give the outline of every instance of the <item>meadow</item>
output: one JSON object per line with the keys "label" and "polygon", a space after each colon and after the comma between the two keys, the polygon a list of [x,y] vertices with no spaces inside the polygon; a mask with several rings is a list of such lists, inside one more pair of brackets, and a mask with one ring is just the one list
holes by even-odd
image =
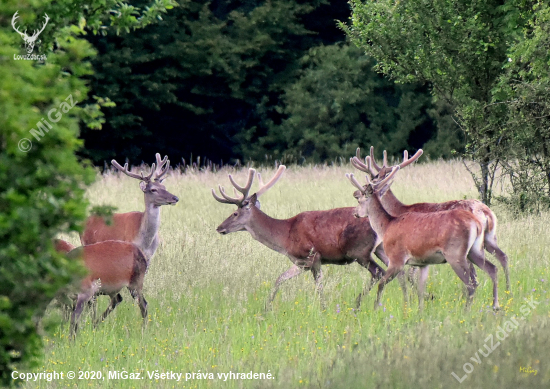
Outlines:
{"label": "meadow", "polygon": [[[326,307],[322,312],[310,271],[282,285],[271,312],[263,308],[277,277],[291,266],[289,259],[259,244],[246,231],[220,236],[215,229],[236,207],[215,202],[209,190],[219,183],[230,188],[227,168],[217,172],[188,170],[184,175],[173,171],[165,181],[167,189],[181,198],[177,207],[163,206],[160,233],[162,240],[146,276],[144,292],[149,304],[148,327],[143,331],[139,309],[126,290],[122,304],[94,330],[89,312],[84,314],[77,340],[69,342],[67,322],[45,337],[46,352],[39,372],[100,371],[104,379],[40,381],[24,385],[29,388],[89,387],[130,388],[439,388],[462,387],[491,388],[550,387],[550,308],[549,303],[550,215],[516,215],[498,204],[492,207],[499,219],[498,233],[499,245],[509,255],[513,293],[505,293],[503,272],[495,257],[486,255],[499,269],[500,312],[491,310],[492,285],[488,276],[478,269],[478,286],[471,309],[466,310],[463,284],[447,265],[432,266],[426,290],[432,297],[420,314],[414,289],[410,291],[410,304],[406,306],[397,280],[386,286],[382,308],[373,311],[375,289],[364,298],[361,311],[355,310],[355,298],[371,275],[357,264],[323,267]],[[349,165],[289,167],[281,180],[261,198],[262,211],[275,218],[287,218],[304,211],[357,205],[351,186],[343,174],[353,171]],[[420,163],[400,171],[391,189],[404,203],[441,201],[478,197],[471,177],[459,161]],[[143,210],[143,196],[135,179],[113,174],[101,176],[87,193],[93,205],[115,205],[119,212]],[[272,379],[218,379],[218,373],[269,373]],[[148,378],[147,371],[183,373],[181,381]],[[144,379],[130,380],[108,378],[108,371],[139,372]],[[233,172],[238,182],[245,182],[247,170]],[[274,169],[258,169],[266,179],[273,175]],[[61,316],[55,307],[47,313],[51,320]],[[106,308],[108,297],[100,296],[99,310]],[[197,378],[197,374],[212,374],[214,379]],[[78,236],[64,237],[77,245]],[[196,374],[186,382],[186,373]]]}

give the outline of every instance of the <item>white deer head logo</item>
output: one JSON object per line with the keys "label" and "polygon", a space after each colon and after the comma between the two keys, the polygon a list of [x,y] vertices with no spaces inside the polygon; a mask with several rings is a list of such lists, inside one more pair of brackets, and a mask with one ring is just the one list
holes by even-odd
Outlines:
{"label": "white deer head logo", "polygon": [[13,16],[12,21],[12,25],[15,31],[19,33],[23,39],[25,43],[26,50],[28,54],[31,54],[34,48],[34,46],[39,35],[45,28],[49,20],[47,13],[44,17],[45,19],[45,23],[39,31],[35,30],[32,36],[28,36],[26,28],[24,32],[19,31],[15,24],[18,17],[18,10]]}

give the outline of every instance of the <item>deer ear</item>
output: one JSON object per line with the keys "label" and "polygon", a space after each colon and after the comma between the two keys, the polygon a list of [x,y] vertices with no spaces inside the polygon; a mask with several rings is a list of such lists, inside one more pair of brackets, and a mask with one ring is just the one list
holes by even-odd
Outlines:
{"label": "deer ear", "polygon": [[141,182],[139,184],[142,191],[145,192],[147,184],[143,181],[139,181]]}
{"label": "deer ear", "polygon": [[253,204],[255,207],[257,202],[258,204],[257,195],[255,192],[248,200],[248,202],[247,209],[249,209]]}

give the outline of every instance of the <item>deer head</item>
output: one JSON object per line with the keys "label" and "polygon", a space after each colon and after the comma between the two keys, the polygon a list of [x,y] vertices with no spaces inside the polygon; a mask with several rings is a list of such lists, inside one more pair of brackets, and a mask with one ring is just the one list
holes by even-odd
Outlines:
{"label": "deer head", "polygon": [[156,153],[156,164],[152,163],[150,175],[144,176],[143,171],[139,174],[133,173],[129,171],[127,162],[123,167],[114,159],[111,161],[113,166],[128,176],[140,180],[140,187],[144,194],[146,204],[151,204],[156,207],[164,205],[174,205],[179,201],[178,197],[168,192],[162,182],[169,169],[170,163],[166,155],[161,161],[160,153]]}
{"label": "deer head", "polygon": [[25,32],[21,32],[16,26],[16,21],[18,17],[18,11],[12,16],[12,26],[16,32],[20,34],[24,41],[27,53],[31,54],[34,48],[34,46],[38,37],[42,32],[46,26],[49,20],[49,18],[46,13],[44,17],[45,21],[42,27],[39,31],[35,30],[32,36],[27,35],[27,31],[25,28]]}
{"label": "deer head", "polygon": [[[378,178],[375,180],[371,180],[368,173],[366,176],[367,185],[361,185],[354,176],[353,173],[345,175],[358,190],[354,192],[353,196],[357,199],[358,203],[355,213],[355,216],[359,218],[368,216],[368,204],[371,197],[375,195],[381,197],[385,194],[390,187],[395,175],[399,170],[401,166],[397,165],[392,167],[389,173],[382,179]],[[367,167],[370,171],[370,157],[366,157]]]}
{"label": "deer head", "polygon": [[[245,186],[241,186],[236,183],[230,174],[229,179],[234,187],[234,191],[235,197],[231,197],[226,194],[224,188],[220,185],[218,186],[222,197],[218,196],[213,188],[212,195],[218,201],[225,204],[235,204],[238,208],[222,223],[215,229],[221,234],[225,234],[240,231],[244,231],[253,214],[254,209],[259,209],[260,205],[257,199],[276,183],[282,175],[287,166],[281,165],[270,181],[265,184],[263,182],[260,173],[257,173],[260,189],[250,197],[249,193],[256,173],[255,169],[250,168],[247,182]],[[237,194],[238,190],[241,194]]]}

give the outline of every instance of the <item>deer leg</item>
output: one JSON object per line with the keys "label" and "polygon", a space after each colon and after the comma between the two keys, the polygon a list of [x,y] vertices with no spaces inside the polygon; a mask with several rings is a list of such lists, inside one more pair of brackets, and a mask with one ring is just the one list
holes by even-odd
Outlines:
{"label": "deer leg", "polygon": [[143,320],[143,327],[147,327],[147,321],[148,307],[147,309],[148,304],[140,288],[139,290],[137,289],[131,289],[130,292],[133,298],[137,300],[139,304],[140,310]]}
{"label": "deer leg", "polygon": [[468,254],[469,260],[474,263],[489,275],[492,280],[493,284],[493,310],[500,310],[498,299],[498,292],[497,285],[498,281],[497,276],[497,268],[492,263],[485,259],[483,251],[474,246],[470,250]]}
{"label": "deer leg", "polygon": [[382,242],[375,248],[374,252],[377,257],[378,257],[387,267],[389,263],[389,259],[385,253]]}
{"label": "deer leg", "polygon": [[403,264],[397,265],[390,263],[385,275],[379,282],[377,295],[374,307],[375,311],[381,305],[380,301],[382,296],[385,285],[395,278],[402,270],[404,266]]}
{"label": "deer leg", "polygon": [[[115,294],[110,294],[111,299],[110,304],[102,315],[100,321],[101,322],[105,320],[105,319],[116,307],[123,299],[119,292]],[[100,322],[95,323],[96,326]]]}
{"label": "deer leg", "polygon": [[275,297],[281,284],[286,281],[295,277],[302,273],[304,269],[297,266],[298,265],[293,265],[292,267],[283,273],[277,278],[273,292],[266,305],[266,310],[270,308],[271,304]]}
{"label": "deer leg", "polygon": [[429,266],[425,266],[420,268],[420,273],[418,281],[418,289],[419,309],[421,312],[423,311],[424,299],[426,281],[428,277],[429,273]]}
{"label": "deer leg", "polygon": [[476,285],[476,287],[478,286],[477,275],[476,269],[473,263],[471,261],[470,263],[470,277],[472,284]]}
{"label": "deer leg", "polygon": [[323,284],[321,283],[322,277],[321,260],[321,256],[319,253],[315,253],[311,269],[314,279],[316,286],[317,292],[319,296],[322,310],[326,310],[326,305],[324,301],[323,290]]}
{"label": "deer leg", "polygon": [[497,244],[496,237],[494,234],[486,234],[484,242],[485,244],[485,249],[490,253],[496,256],[497,259],[500,263],[503,268],[506,280],[506,291],[511,291],[510,274],[509,275],[508,259],[507,255],[499,248]]}
{"label": "deer leg", "polygon": [[375,262],[369,253],[368,258],[363,257],[357,259],[357,262],[363,267],[369,270],[371,274],[371,278],[369,282],[365,286],[364,290],[360,293],[356,299],[356,309],[359,309],[360,307],[363,296],[369,293],[373,286],[381,277],[385,275],[385,271]]}
{"label": "deer leg", "polygon": [[93,322],[95,327],[97,322],[97,320],[96,322],[97,312],[97,307],[98,303],[97,300],[97,296],[93,296],[88,302],[88,305],[92,311],[92,324]]}
{"label": "deer leg", "polygon": [[70,329],[70,338],[75,339],[78,328],[78,322],[85,304],[88,300],[89,301],[94,295],[96,291],[92,286],[77,295],[76,303],[74,305],[74,309],[71,316]]}
{"label": "deer leg", "polygon": [[406,279],[406,271],[402,269],[397,275],[398,280],[403,293],[404,300],[404,304],[409,305],[408,294]]}
{"label": "deer leg", "polygon": [[458,276],[466,286],[468,293],[466,305],[466,310],[470,307],[477,285],[471,281],[470,268],[466,259],[461,255],[454,258],[446,258],[449,264]]}

